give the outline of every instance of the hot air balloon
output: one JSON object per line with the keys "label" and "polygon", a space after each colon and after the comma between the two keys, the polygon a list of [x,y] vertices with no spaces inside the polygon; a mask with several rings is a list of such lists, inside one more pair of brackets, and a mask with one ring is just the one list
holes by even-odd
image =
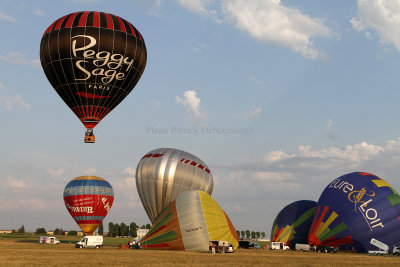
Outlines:
{"label": "hot air balloon", "polygon": [[235,249],[238,245],[238,236],[236,231],[229,218],[216,201],[208,194],[202,191],[195,190],[191,190],[180,194],[173,202],[169,204],[146,235],[140,241],[141,247],[149,249],[188,250],[187,251],[205,252],[209,251],[209,244],[210,240],[227,241],[232,244]]}
{"label": "hot air balloon", "polygon": [[136,171],[136,184],[139,196],[143,204],[145,211],[153,225],[157,217],[168,204],[174,200],[181,193],[190,190],[202,190],[211,195],[213,188],[213,178],[209,169],[205,163],[197,157],[189,153],[177,149],[167,148],[154,149],[143,157],[138,164]]}
{"label": "hot air balloon", "polygon": [[92,235],[111,209],[114,198],[113,188],[107,181],[102,178],[94,176],[83,176],[72,179],[67,185],[64,190],[64,200],[66,208],[79,226],[86,235]]}
{"label": "hot air balloon", "polygon": [[83,11],[66,15],[56,20],[46,29],[41,40],[40,51],[40,60],[46,76],[57,93],[81,121],[87,129],[84,142],[90,143],[94,142],[93,128],[131,92],[139,80],[144,70],[147,59],[146,47],[142,35],[131,23],[117,16],[103,12],[89,11]]}
{"label": "hot air balloon", "polygon": [[273,224],[271,235],[271,242],[284,242],[294,250],[296,243],[308,244],[308,236],[309,232],[313,219],[317,202],[309,200],[300,200],[292,203],[284,207],[278,214]]}
{"label": "hot air balloon", "polygon": [[319,199],[309,235],[309,243],[316,245],[325,245],[354,250],[358,252],[365,252],[369,250],[376,250],[376,247],[370,244],[372,237],[386,244],[390,247],[400,242],[400,197],[394,188],[384,180],[372,174],[360,172],[356,172],[344,175],[332,181],[324,190]]}

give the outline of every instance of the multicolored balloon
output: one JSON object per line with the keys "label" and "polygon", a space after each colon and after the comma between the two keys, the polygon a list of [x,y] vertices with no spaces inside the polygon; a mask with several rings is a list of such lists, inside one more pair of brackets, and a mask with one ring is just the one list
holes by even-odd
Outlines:
{"label": "multicolored balloon", "polygon": [[278,214],[273,224],[271,232],[271,242],[284,242],[294,250],[296,243],[308,244],[308,236],[309,232],[313,219],[316,208],[317,202],[309,200],[300,200],[292,203],[284,207]]}
{"label": "multicolored balloon", "polygon": [[148,233],[140,242],[143,248],[152,249],[185,250],[189,251],[204,252],[209,251],[209,240],[229,241],[236,249],[238,245],[238,236],[236,231],[229,218],[216,201],[208,194],[202,191],[192,190],[180,194],[162,213]]}
{"label": "multicolored balloon", "polygon": [[92,235],[111,209],[114,198],[113,188],[107,181],[102,178],[94,176],[82,176],[73,179],[67,184],[64,190],[64,201],[67,209],[73,218],[85,234],[86,235]]}
{"label": "multicolored balloon", "polygon": [[153,225],[161,212],[181,193],[190,190],[201,190],[209,194],[213,192],[213,178],[211,172],[205,163],[197,157],[189,153],[177,149],[167,148],[161,148],[148,152],[140,161],[136,169],[136,185],[140,199],[149,218]]}
{"label": "multicolored balloon", "polygon": [[53,22],[43,34],[40,47],[40,58],[42,66],[47,78],[58,94],[81,121],[89,132],[132,91],[144,71],[147,59],[147,53],[145,43],[141,34],[131,23],[119,17],[108,13],[92,11],[83,11],[66,15]]}
{"label": "multicolored balloon", "polygon": [[353,249],[359,252],[365,252],[369,250],[377,250],[377,248],[369,243],[373,237],[391,247],[400,243],[400,197],[396,190],[384,180],[370,173],[357,172],[344,175],[332,181],[325,189],[320,197],[309,235],[309,243],[317,245],[329,245],[349,249]]}

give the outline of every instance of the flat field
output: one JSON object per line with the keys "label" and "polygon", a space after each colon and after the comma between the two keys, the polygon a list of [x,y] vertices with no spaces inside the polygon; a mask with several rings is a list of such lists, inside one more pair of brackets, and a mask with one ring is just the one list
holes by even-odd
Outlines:
{"label": "flat field", "polygon": [[310,252],[255,250],[238,249],[234,254],[220,254],[185,252],[186,251],[172,251],[119,249],[118,242],[112,242],[100,249],[78,249],[74,247],[74,243],[65,242],[58,245],[42,245],[29,239],[0,239],[0,266],[7,266],[99,266],[209,266],[285,266],[287,265],[296,266],[400,266],[400,257],[392,256],[369,256],[365,254],[350,254],[344,253],[330,254]]}

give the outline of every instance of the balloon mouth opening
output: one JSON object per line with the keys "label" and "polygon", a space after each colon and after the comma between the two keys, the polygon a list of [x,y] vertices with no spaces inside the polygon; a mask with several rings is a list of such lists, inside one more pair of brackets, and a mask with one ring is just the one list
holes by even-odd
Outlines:
{"label": "balloon mouth opening", "polygon": [[99,122],[99,120],[95,118],[85,118],[87,119],[83,119],[82,121],[85,127],[89,130],[93,130],[93,129]]}

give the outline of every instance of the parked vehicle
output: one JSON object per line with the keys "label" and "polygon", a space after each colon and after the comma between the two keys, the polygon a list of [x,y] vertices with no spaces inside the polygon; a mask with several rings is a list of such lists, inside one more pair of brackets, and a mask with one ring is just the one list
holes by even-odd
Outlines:
{"label": "parked vehicle", "polygon": [[400,247],[394,246],[393,249],[392,254],[398,256],[400,256]]}
{"label": "parked vehicle", "polygon": [[103,236],[86,236],[76,243],[75,247],[78,248],[95,248],[97,249],[103,246]]}
{"label": "parked vehicle", "polygon": [[306,244],[296,243],[295,248],[296,251],[302,251],[300,252],[309,251],[313,251],[313,248],[308,244]]}
{"label": "parked vehicle", "polygon": [[234,253],[234,248],[232,244],[230,242],[228,248],[226,251],[228,253]]}
{"label": "parked vehicle", "polygon": [[282,242],[271,242],[270,245],[270,249],[275,250],[279,249],[284,250],[289,250],[290,248],[286,243]]}
{"label": "parked vehicle", "polygon": [[317,246],[316,251],[317,252],[331,253],[335,253],[337,252],[337,248],[330,246]]}
{"label": "parked vehicle", "polygon": [[42,244],[59,244],[60,242],[56,237],[44,236],[40,236],[39,243]]}
{"label": "parked vehicle", "polygon": [[252,249],[256,249],[257,250],[261,249],[261,246],[257,243],[250,242],[249,244],[249,248]]}
{"label": "parked vehicle", "polygon": [[374,238],[373,237],[370,241],[370,243],[380,249],[378,250],[372,250],[368,251],[368,254],[373,255],[385,255],[389,253],[389,247],[385,244],[381,242]]}

